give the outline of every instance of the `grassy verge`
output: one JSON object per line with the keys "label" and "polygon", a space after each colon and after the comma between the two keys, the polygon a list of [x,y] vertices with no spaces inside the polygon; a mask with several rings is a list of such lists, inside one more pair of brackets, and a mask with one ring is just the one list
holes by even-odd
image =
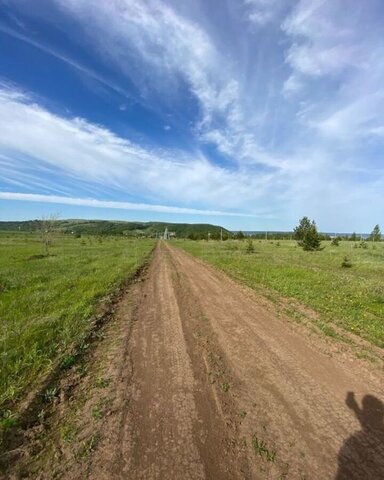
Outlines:
{"label": "grassy verge", "polygon": [[[340,246],[333,246],[328,242],[323,242],[325,249],[319,252],[305,252],[293,241],[254,241],[254,253],[246,253],[247,242],[234,241],[218,242],[212,241],[208,242],[178,241],[177,245],[192,254],[220,268],[234,278],[243,282],[252,288],[263,286],[285,297],[293,298],[317,312],[324,323],[324,332],[331,331],[330,325],[335,324],[347,331],[352,332],[384,349],[384,242],[375,244],[369,243],[368,248],[360,248],[352,242],[341,242]],[[352,265],[350,268],[343,268],[341,264],[347,255]]]}
{"label": "grassy verge", "polygon": [[[73,344],[81,342],[91,325],[91,319],[100,300],[124,280],[131,276],[142,264],[154,245],[154,240],[130,240],[119,237],[105,238],[87,237],[77,238],[67,235],[54,238],[49,256],[45,256],[40,239],[37,234],[0,233],[0,353],[1,359],[0,382],[0,408],[7,408],[25,395],[26,391],[39,378],[50,371],[53,362],[70,360],[65,356]],[[9,414],[6,410],[3,420]]]}

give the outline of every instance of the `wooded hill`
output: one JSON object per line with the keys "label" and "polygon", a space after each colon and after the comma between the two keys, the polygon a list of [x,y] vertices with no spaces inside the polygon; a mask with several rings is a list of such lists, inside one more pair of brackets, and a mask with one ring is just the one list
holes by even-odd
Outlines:
{"label": "wooded hill", "polygon": [[[219,238],[222,230],[224,238],[230,236],[230,232],[219,226],[207,224],[170,223],[162,222],[138,222],[116,221],[92,220],[82,220],[71,219],[67,220],[55,220],[50,223],[55,231],[67,234],[102,235],[117,235],[138,236],[155,237],[163,234],[166,228],[178,238],[194,238],[192,239],[206,238],[210,234],[211,238]],[[19,231],[30,232],[42,230],[43,224],[43,220],[31,220],[29,221],[18,221],[0,222],[0,231]]]}

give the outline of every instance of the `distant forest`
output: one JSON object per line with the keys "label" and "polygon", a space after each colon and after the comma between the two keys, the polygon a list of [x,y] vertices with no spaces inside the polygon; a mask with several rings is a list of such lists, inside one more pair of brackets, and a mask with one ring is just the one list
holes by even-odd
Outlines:
{"label": "distant forest", "polygon": [[[162,222],[139,222],[96,220],[51,220],[50,223],[52,228],[57,232],[79,236],[84,235],[123,235],[131,237],[139,237],[154,238],[162,236],[167,229],[171,237],[195,240],[207,239],[217,240],[221,239],[226,240],[230,238],[240,240],[248,238],[272,240],[293,239],[293,231],[289,232],[270,232],[262,231],[246,232],[240,231],[232,232],[220,226],[209,224],[170,223]],[[38,232],[42,230],[46,220],[31,220],[29,221],[16,221],[0,222],[0,231]],[[344,240],[358,241],[368,237],[368,235],[352,233],[337,235],[337,239]],[[325,233],[320,234],[322,240],[329,240],[335,237],[335,235]]]}

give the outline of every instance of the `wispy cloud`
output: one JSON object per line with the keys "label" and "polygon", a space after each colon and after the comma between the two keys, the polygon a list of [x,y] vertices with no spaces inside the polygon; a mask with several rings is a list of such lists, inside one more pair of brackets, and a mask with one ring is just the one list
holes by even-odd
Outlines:
{"label": "wispy cloud", "polygon": [[22,30],[22,33],[0,23],[0,32],[4,33],[12,37],[22,41],[48,54],[73,68],[81,74],[92,79],[93,80],[124,97],[132,99],[132,95],[126,90],[111,80],[106,78],[72,58],[57,50],[33,38]]}
{"label": "wispy cloud", "polygon": [[245,4],[248,8],[248,17],[249,21],[259,26],[265,26],[270,22],[276,19],[283,9],[285,0],[245,0]]}
{"label": "wispy cloud", "polygon": [[95,48],[104,57],[106,62],[111,62],[136,84],[143,96],[154,96],[156,102],[166,101],[172,104],[179,89],[186,84],[199,105],[199,117],[194,119],[194,131],[199,142],[215,145],[221,153],[235,163],[252,162],[279,168],[279,162],[265,150],[259,141],[256,127],[260,123],[259,114],[249,107],[254,99],[254,92],[245,85],[237,68],[235,60],[225,55],[209,33],[191,20],[182,16],[169,6],[160,1],[137,2],[130,0],[117,1],[113,0],[95,5],[89,0],[55,0],[64,11],[82,24]]}
{"label": "wispy cloud", "polygon": [[308,125],[317,128],[322,135],[347,139],[380,134],[384,124],[381,113],[384,107],[384,64],[379,59],[383,58],[384,48],[382,29],[380,23],[376,21],[378,2],[372,0],[362,3],[356,11],[352,12],[347,11],[345,2],[341,0],[330,1],[320,0],[300,0],[292,13],[284,22],[282,27],[284,31],[293,41],[287,52],[286,61],[292,68],[292,73],[284,85],[284,93],[298,93],[308,85],[307,92],[303,92],[312,104],[311,116],[304,117]]}
{"label": "wispy cloud", "polygon": [[[18,165],[32,165],[36,174],[40,171],[42,179],[46,179],[48,186],[50,181],[46,174],[46,168],[53,169],[61,179],[62,184],[70,185],[73,191],[85,182],[92,182],[106,189],[111,188],[130,196],[145,198],[153,202],[159,199],[185,206],[189,204],[230,208],[232,211],[246,208],[247,203],[263,196],[268,189],[272,180],[270,175],[250,176],[248,171],[234,171],[212,164],[200,153],[193,154],[177,150],[170,150],[146,148],[117,136],[107,129],[90,123],[80,118],[66,119],[53,114],[32,102],[28,95],[19,91],[2,88],[0,92],[0,119],[6,120],[0,132],[0,151],[7,152],[7,156],[13,158],[15,175],[19,169]],[[256,211],[252,207],[251,214]]]}
{"label": "wispy cloud", "polygon": [[5,200],[11,200],[31,202],[49,203],[76,206],[84,206],[96,208],[118,209],[123,210],[139,211],[163,213],[168,213],[188,215],[214,216],[239,217],[257,217],[257,215],[219,211],[184,208],[160,205],[126,202],[109,201],[86,198],[76,198],[53,195],[31,194],[12,192],[0,192],[0,199]]}

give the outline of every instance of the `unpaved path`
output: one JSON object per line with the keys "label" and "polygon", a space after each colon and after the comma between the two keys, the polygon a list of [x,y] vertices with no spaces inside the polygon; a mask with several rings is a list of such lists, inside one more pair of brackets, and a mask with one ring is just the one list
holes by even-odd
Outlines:
{"label": "unpaved path", "polygon": [[111,357],[109,375],[114,379],[111,411],[103,421],[101,440],[85,473],[66,465],[66,478],[165,480],[204,479],[216,480],[237,479],[378,480],[384,478],[384,434],[383,413],[384,388],[382,366],[357,359],[345,348],[340,352],[322,336],[315,335],[277,315],[274,309],[250,290],[235,283],[226,276],[178,249],[161,242],[157,248],[146,279],[136,286],[133,312],[122,303],[117,316],[123,319],[122,340]]}

